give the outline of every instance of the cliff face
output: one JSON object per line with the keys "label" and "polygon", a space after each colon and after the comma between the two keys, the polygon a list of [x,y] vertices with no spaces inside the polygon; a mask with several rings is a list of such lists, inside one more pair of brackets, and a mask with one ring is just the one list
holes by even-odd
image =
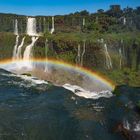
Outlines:
{"label": "cliff face", "polygon": [[[127,14],[122,17],[122,15],[113,17],[107,12],[103,14],[96,14],[81,15],[80,13],[63,16],[55,16],[54,21],[52,19],[52,17],[47,17],[39,16],[34,19],[36,23],[32,23],[35,28],[34,30],[40,35],[41,35],[34,45],[32,49],[33,57],[38,58],[49,58],[56,59],[82,66],[95,70],[99,71],[107,75],[119,84],[129,84],[139,86],[140,84],[140,47],[139,18],[138,14],[135,13],[135,15]],[[22,58],[26,47],[32,43],[32,37],[25,34],[27,32],[26,28],[27,24],[27,17],[24,16],[0,14],[0,32],[0,60],[12,58],[13,54],[14,47],[16,44],[16,39],[18,35],[19,37],[17,47],[21,46],[24,37],[25,40],[21,49],[21,56]],[[53,22],[54,24],[53,34],[50,34],[53,26]],[[12,34],[15,33],[16,35]]]}
{"label": "cliff face", "polygon": [[[108,39],[99,38],[94,40],[73,40],[68,37],[66,40],[67,36],[65,36],[65,39],[60,37],[57,39],[54,37],[49,38],[41,36],[38,40],[35,45],[33,49],[34,53],[34,57],[41,58],[47,57],[49,58],[53,58],[76,64],[82,66],[91,68],[96,69],[112,70],[117,69],[121,69],[126,67],[130,68],[134,70],[139,70],[140,60],[140,55],[139,57],[140,50],[140,46],[138,40],[136,40],[137,38],[132,39],[128,40],[124,40],[123,38],[120,40],[109,37]],[[0,40],[0,45],[1,53],[0,58],[3,59],[12,58],[13,48],[15,44],[16,36],[12,34],[8,33],[1,33],[0,36],[1,42]],[[24,51],[26,46],[30,44],[31,42],[31,37],[27,36],[26,36],[24,44],[22,50],[22,54]],[[19,46],[24,36],[20,36],[18,44]],[[120,36],[119,33],[118,36]]]}
{"label": "cliff face", "polygon": [[[112,40],[109,37],[110,41],[104,39],[104,42],[101,42],[101,39],[97,39],[96,41],[85,40],[81,41],[61,39],[56,39],[54,36],[53,39],[48,37],[46,42],[46,37],[40,37],[35,44],[32,51],[33,51],[33,57],[38,58],[51,58],[75,64],[99,71],[105,74],[115,81],[119,84],[130,84],[138,86],[140,85],[140,80],[139,82],[140,74],[140,46],[138,41],[136,40]],[[12,34],[6,33],[1,33],[0,36],[0,60],[12,58],[13,53],[13,49],[15,45],[16,36]],[[22,57],[23,55],[26,47],[30,44],[31,44],[31,37],[27,36],[26,35],[24,44],[22,48]],[[18,45],[20,45],[22,40],[24,36],[20,36]]]}
{"label": "cliff face", "polygon": [[[106,40],[101,38],[93,40],[83,40],[79,41],[66,39],[64,41],[63,38],[55,39],[55,36],[54,38],[40,37],[36,43],[33,49],[34,53],[34,57],[41,58],[47,57],[49,58],[53,58],[69,62],[69,63],[73,63],[82,66],[97,69],[107,69],[105,70],[121,69],[125,67],[127,67],[135,70],[139,70],[140,60],[140,46],[139,42],[135,39],[128,40],[124,40],[123,38],[120,40],[110,38]],[[15,44],[16,36],[12,34],[8,33],[1,33],[0,36],[0,53],[1,51],[0,59],[3,59],[12,58],[13,48]],[[26,36],[23,48],[22,49],[22,54],[24,51],[26,46],[30,44],[31,42],[31,37],[27,36]],[[19,46],[24,36],[20,36],[18,44]],[[47,43],[46,41],[47,38]]]}

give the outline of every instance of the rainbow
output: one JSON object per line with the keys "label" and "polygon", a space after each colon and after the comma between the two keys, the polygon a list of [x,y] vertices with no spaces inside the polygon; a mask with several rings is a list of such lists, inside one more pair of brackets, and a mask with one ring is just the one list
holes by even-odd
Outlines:
{"label": "rainbow", "polygon": [[[103,75],[98,72],[96,72],[86,68],[74,65],[75,64],[67,63],[63,61],[52,59],[44,59],[36,58],[34,59],[29,60],[32,62],[41,63],[49,63],[61,66],[62,67],[73,69],[75,69],[80,72],[89,76],[90,77],[94,77],[96,79],[101,81],[108,86],[113,90],[115,89],[115,85],[117,85],[112,81]],[[16,60],[12,61],[11,59],[7,59],[5,60],[1,60],[0,63],[0,68],[3,65],[7,65],[12,63],[27,62],[24,60],[25,61],[21,60]]]}

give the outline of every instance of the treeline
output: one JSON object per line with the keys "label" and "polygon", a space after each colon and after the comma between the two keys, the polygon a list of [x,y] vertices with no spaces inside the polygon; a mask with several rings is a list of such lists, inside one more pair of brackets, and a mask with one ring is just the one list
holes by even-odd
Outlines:
{"label": "treeline", "polygon": [[[86,10],[79,12],[72,13],[68,15],[56,15],[55,18],[55,32],[68,32],[66,33],[73,32],[80,32],[87,33],[91,32],[108,33],[116,32],[114,33],[128,32],[140,30],[140,6],[135,9],[129,7],[122,9],[121,9],[120,5],[112,5],[109,10],[105,11],[103,9],[99,9],[96,13],[90,13]],[[18,28],[20,33],[25,33],[26,31],[26,27],[27,17],[22,15],[10,14],[0,14],[0,32],[12,32],[14,31],[15,19],[18,19]],[[51,28],[52,24],[51,16],[38,16],[36,17],[37,21],[37,31],[39,32],[48,33]]]}

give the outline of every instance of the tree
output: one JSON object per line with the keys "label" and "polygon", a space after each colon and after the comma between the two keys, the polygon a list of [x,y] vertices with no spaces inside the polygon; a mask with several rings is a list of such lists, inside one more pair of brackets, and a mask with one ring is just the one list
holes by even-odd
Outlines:
{"label": "tree", "polygon": [[90,13],[86,10],[84,10],[80,12],[80,15],[83,16],[88,16],[89,14]]}
{"label": "tree", "polygon": [[104,10],[103,9],[99,9],[98,11],[97,9],[97,13],[102,14],[100,13],[104,13]]}

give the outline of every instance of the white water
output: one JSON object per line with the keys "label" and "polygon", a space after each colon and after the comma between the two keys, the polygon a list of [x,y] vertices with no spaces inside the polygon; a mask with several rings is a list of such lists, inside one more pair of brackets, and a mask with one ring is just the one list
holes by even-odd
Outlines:
{"label": "white water", "polygon": [[120,47],[119,49],[120,61],[120,70],[122,67],[122,51]]}
{"label": "white water", "polygon": [[83,18],[83,26],[85,26],[85,18]]}
{"label": "white water", "polygon": [[34,37],[33,35],[32,39],[32,43],[26,47],[25,52],[24,50],[23,60],[25,60],[25,62],[23,66],[26,66],[27,69],[32,69],[32,63],[30,61],[33,56],[32,49],[35,43],[38,39],[40,37]]}
{"label": "white water", "polygon": [[54,23],[54,17],[52,17],[52,27],[50,33],[53,34],[55,30]]}
{"label": "white water", "polygon": [[18,35],[18,20],[16,18],[15,22],[14,33],[16,35]]}
{"label": "white water", "polygon": [[126,18],[124,16],[123,21],[123,25],[126,25]]}
{"label": "white water", "polygon": [[18,60],[21,59],[22,59],[22,53],[21,55],[22,51],[22,48],[24,44],[25,38],[24,36],[23,38],[20,45],[18,47],[16,56]]}
{"label": "white water", "polygon": [[108,49],[106,44],[104,44],[105,53],[106,59],[106,65],[108,69],[111,69],[112,67],[112,63],[111,58],[109,54]]}
{"label": "white water", "polygon": [[44,18],[43,21],[43,27],[45,33],[46,30],[46,18]]}
{"label": "white water", "polygon": [[77,54],[78,52],[76,59],[76,64],[79,65],[81,61],[81,47],[79,43],[78,45],[78,49]]}
{"label": "white water", "polygon": [[19,41],[18,27],[18,20],[16,18],[15,23],[14,29],[14,33],[16,36],[16,40],[15,45],[13,51],[13,60],[17,59],[16,58],[17,49]]}
{"label": "white water", "polygon": [[123,123],[124,128],[131,131],[140,132],[140,121],[138,122],[132,122],[131,124],[126,120],[124,120]]}
{"label": "white water", "polygon": [[[48,39],[46,39],[45,44],[45,50],[46,60],[48,57]],[[49,72],[48,65],[46,62],[45,66],[45,70],[43,71],[48,72]]]}
{"label": "white water", "polygon": [[98,99],[102,97],[109,98],[113,96],[113,94],[109,91],[108,90],[99,92],[95,92],[87,91],[84,89],[76,85],[65,84],[61,87],[65,87],[64,88],[71,91],[78,96],[83,97],[89,99]]}
{"label": "white water", "polygon": [[19,77],[27,81],[29,81],[35,84],[40,84],[38,85],[43,84],[48,84],[48,82],[43,80],[39,80],[38,78],[30,76],[24,75],[17,75],[17,77]]}
{"label": "white water", "polygon": [[36,19],[31,17],[28,17],[27,20],[27,35],[32,36],[38,36],[36,29]]}
{"label": "white water", "polygon": [[16,40],[13,52],[13,60],[15,60],[16,59],[17,49],[19,41],[19,35],[17,35],[16,38]]}
{"label": "white water", "polygon": [[38,38],[39,37],[34,37],[33,35],[32,39],[32,43],[26,47],[25,52],[24,50],[23,60],[30,60],[33,55],[32,52],[32,48],[37,40]]}
{"label": "white water", "polygon": [[83,45],[83,51],[81,57],[81,66],[83,66],[83,60],[86,49],[86,42],[84,40]]}

